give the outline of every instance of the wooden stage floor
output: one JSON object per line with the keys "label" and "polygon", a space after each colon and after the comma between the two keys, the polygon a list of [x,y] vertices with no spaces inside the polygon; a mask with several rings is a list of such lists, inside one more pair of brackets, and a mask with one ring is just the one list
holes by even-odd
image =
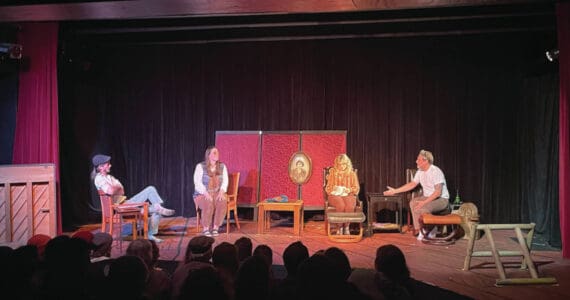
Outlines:
{"label": "wooden stage floor", "polygon": [[[394,244],[404,252],[413,278],[446,289],[477,299],[530,299],[534,300],[548,298],[548,300],[561,299],[570,299],[570,260],[561,258],[561,251],[545,251],[533,250],[532,255],[540,277],[555,277],[559,283],[554,285],[532,285],[495,287],[495,281],[499,276],[491,258],[472,258],[472,270],[462,271],[468,240],[463,239],[450,246],[442,246],[426,245],[417,240],[410,234],[376,232],[372,237],[368,237],[357,243],[340,244],[329,241],[324,231],[324,221],[306,221],[302,236],[293,235],[292,224],[286,220],[272,221],[272,228],[264,234],[257,234],[257,225],[255,221],[240,220],[241,229],[239,230],[232,224],[230,233],[226,235],[224,226],[213,247],[224,241],[232,243],[240,237],[245,236],[251,239],[254,247],[261,244],[268,244],[274,251],[273,263],[277,265],[283,264],[282,253],[290,243],[300,240],[308,247],[310,255],[319,250],[335,246],[344,250],[348,256],[353,268],[373,268],[376,249],[384,244]],[[197,234],[194,218],[173,217],[161,219],[159,238],[164,240],[160,245],[160,260],[179,261],[183,259],[188,241]],[[518,243],[510,237],[516,237],[513,230],[494,233],[497,248],[501,250],[518,250]],[[505,267],[508,278],[522,277],[530,278],[529,271],[520,269],[515,263],[506,263]],[[484,237],[475,243],[475,250],[490,250],[488,240]],[[95,232],[100,229],[100,223],[83,226]],[[113,248],[113,258],[121,255],[117,241]],[[122,247],[124,251],[128,245],[128,241],[124,240]]]}

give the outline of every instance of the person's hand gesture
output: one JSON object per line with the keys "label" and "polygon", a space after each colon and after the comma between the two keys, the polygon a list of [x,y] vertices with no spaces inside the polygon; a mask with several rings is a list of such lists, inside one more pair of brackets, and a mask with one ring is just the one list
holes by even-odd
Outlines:
{"label": "person's hand gesture", "polygon": [[224,193],[220,193],[222,192],[218,193],[216,197],[216,201],[220,201],[224,200]]}
{"label": "person's hand gesture", "polygon": [[396,193],[395,189],[389,186],[387,186],[388,190],[384,191],[383,194],[387,196],[392,196],[392,195],[396,194]]}
{"label": "person's hand gesture", "polygon": [[211,194],[210,193],[206,193],[205,196],[206,200],[207,200],[211,202],[213,201],[213,198]]}

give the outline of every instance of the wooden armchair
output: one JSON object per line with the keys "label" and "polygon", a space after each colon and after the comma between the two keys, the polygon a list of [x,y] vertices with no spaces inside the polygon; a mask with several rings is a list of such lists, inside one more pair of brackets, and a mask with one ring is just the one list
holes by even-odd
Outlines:
{"label": "wooden armchair", "polygon": [[[365,216],[363,212],[362,203],[359,199],[357,199],[355,212],[336,212],[335,207],[330,205],[326,191],[327,179],[328,174],[331,167],[327,167],[323,169],[323,191],[324,195],[325,229],[327,235],[331,241],[340,242],[359,242],[362,238],[364,229],[362,224],[365,220]],[[357,234],[341,235],[333,234],[331,230],[331,224],[355,223],[359,223],[359,230]],[[358,169],[353,169],[356,174]]]}
{"label": "wooden armchair", "polygon": [[230,224],[230,217],[231,211],[233,211],[234,219],[236,225],[239,231],[240,227],[238,218],[237,205],[237,200],[238,190],[239,184],[240,172],[239,172],[229,174],[229,182],[227,192],[227,210],[226,229],[226,233],[229,234]]}
{"label": "wooden armchair", "polygon": [[114,224],[119,224],[119,232],[118,236],[120,251],[122,251],[122,232],[123,224],[127,223],[131,223],[133,228],[132,233],[132,238],[133,240],[137,239],[139,223],[142,223],[142,230],[144,239],[148,238],[148,202],[138,203],[129,203],[115,204],[113,200],[113,196],[105,194],[102,190],[98,190],[101,203],[102,220],[101,225],[101,231],[109,233],[113,237]]}
{"label": "wooden armchair", "polygon": [[[230,220],[230,214],[232,210],[234,213],[234,218],[237,228],[240,229],[237,211],[237,196],[238,192],[240,172],[228,174],[228,186],[226,194],[227,198],[227,210],[226,229],[226,233],[229,234]],[[194,202],[196,209],[196,232],[201,233],[200,221],[201,215],[201,210],[195,202]]]}

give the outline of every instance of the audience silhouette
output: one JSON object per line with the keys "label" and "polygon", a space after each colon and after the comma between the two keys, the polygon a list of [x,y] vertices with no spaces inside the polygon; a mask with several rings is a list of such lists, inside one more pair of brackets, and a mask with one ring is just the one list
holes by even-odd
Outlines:
{"label": "audience silhouette", "polygon": [[[1,283],[5,290],[13,289],[18,291],[10,299],[87,299],[91,300],[116,299],[174,300],[181,299],[241,300],[292,299],[353,299],[357,300],[374,299],[394,299],[398,300],[430,298],[435,295],[439,299],[468,299],[462,296],[444,292],[427,293],[426,285],[411,278],[404,254],[399,248],[391,244],[382,246],[377,249],[374,263],[375,269],[352,269],[346,252],[336,247],[316,251],[311,257],[306,246],[300,241],[291,243],[284,249],[283,260],[287,276],[276,279],[272,269],[273,251],[269,245],[259,244],[252,253],[252,240],[246,237],[239,238],[234,244],[223,242],[213,248],[214,239],[203,235],[194,237],[188,242],[186,256],[172,275],[156,266],[161,252],[154,241],[143,239],[133,240],[129,245],[124,256],[111,258],[111,236],[105,233],[92,234],[83,232],[72,238],[62,235],[46,241],[44,237],[35,238],[27,245],[14,249],[0,245],[0,266],[3,270]],[[43,259],[38,252],[38,247],[46,247]]]}

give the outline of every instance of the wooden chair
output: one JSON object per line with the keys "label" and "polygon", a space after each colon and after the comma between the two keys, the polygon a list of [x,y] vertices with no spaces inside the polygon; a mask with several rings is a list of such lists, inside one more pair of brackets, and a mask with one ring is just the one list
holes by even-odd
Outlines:
{"label": "wooden chair", "polygon": [[[228,174],[228,186],[226,194],[227,196],[227,210],[226,233],[229,234],[229,229],[230,225],[229,223],[230,217],[230,213],[233,209],[234,214],[234,218],[237,228],[240,229],[240,227],[237,212],[237,198],[239,182],[240,172]],[[196,232],[199,233],[201,232],[201,227],[200,223],[201,215],[201,210],[198,206],[194,200],[196,211]]]}
{"label": "wooden chair", "polygon": [[239,231],[240,227],[238,218],[237,205],[237,200],[238,190],[239,184],[240,172],[238,172],[229,174],[229,182],[227,192],[227,210],[226,229],[226,233],[229,234],[230,224],[230,217],[231,211],[233,211],[235,223]]}
{"label": "wooden chair", "polygon": [[[331,206],[328,201],[328,195],[325,190],[327,182],[326,178],[329,173],[331,167],[327,167],[323,169],[323,189],[325,204],[324,210],[325,214],[325,230],[329,240],[337,242],[357,242],[362,239],[364,230],[363,223],[366,217],[363,212],[362,203],[358,198],[356,204],[355,212],[336,212],[335,207]],[[341,235],[336,235],[331,232],[331,224],[342,224],[345,223],[359,223],[359,230],[357,234]],[[358,169],[353,169],[356,174]]]}
{"label": "wooden chair", "polygon": [[132,238],[133,240],[137,239],[138,231],[138,224],[142,222],[142,230],[144,239],[148,238],[148,202],[138,203],[132,203],[114,204],[113,196],[105,194],[102,190],[98,190],[101,203],[102,218],[101,227],[101,231],[109,233],[113,237],[114,224],[119,224],[119,232],[118,236],[120,251],[122,251],[122,232],[123,224],[127,223],[131,223],[132,227]]}

